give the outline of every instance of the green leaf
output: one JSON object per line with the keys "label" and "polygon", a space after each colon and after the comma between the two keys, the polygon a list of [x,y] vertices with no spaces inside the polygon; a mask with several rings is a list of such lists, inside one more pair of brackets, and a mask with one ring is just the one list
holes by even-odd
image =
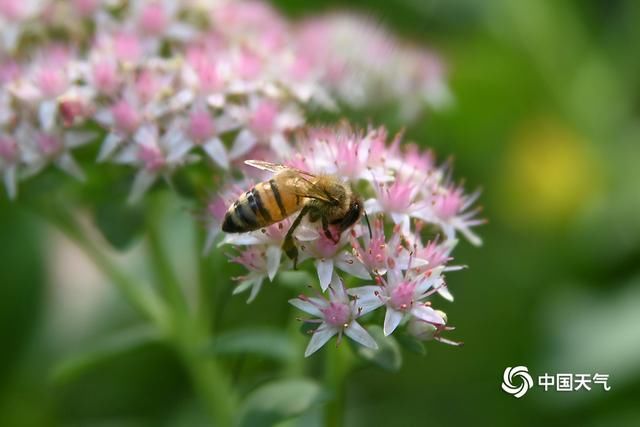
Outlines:
{"label": "green leaf", "polygon": [[396,334],[396,339],[400,346],[405,349],[412,352],[423,356],[427,354],[426,348],[423,342],[412,336],[407,334]]}
{"label": "green leaf", "polygon": [[365,360],[373,363],[388,371],[396,372],[402,367],[402,355],[399,344],[393,336],[385,336],[381,327],[377,325],[372,325],[367,327],[368,331],[378,344],[378,349],[376,350],[353,343],[355,347],[355,353]]}
{"label": "green leaf", "polygon": [[71,356],[57,364],[53,371],[52,378],[55,383],[65,383],[98,366],[103,363],[149,344],[159,342],[161,337],[157,330],[148,326],[140,326],[122,332],[109,337],[97,343],[80,353]]}
{"label": "green leaf", "polygon": [[16,370],[16,365],[22,365],[25,351],[38,333],[39,326],[42,321],[43,306],[46,299],[47,284],[43,256],[44,239],[42,235],[42,228],[35,218],[15,203],[4,199],[4,188],[0,187],[0,234],[3,244],[0,245],[0,323],[0,341],[2,348],[0,355],[0,378],[8,379],[11,373]]}
{"label": "green leaf", "polygon": [[289,338],[284,332],[273,329],[265,328],[258,329],[245,329],[232,331],[218,335],[215,340],[207,344],[204,350],[205,354],[220,355],[228,355],[253,354],[263,356],[278,361],[287,362],[293,359],[296,355],[295,347]]}
{"label": "green leaf", "polygon": [[239,427],[270,427],[279,422],[300,415],[313,406],[326,399],[325,394],[319,384],[309,379],[287,379],[268,383],[253,391],[244,402],[241,409]]}
{"label": "green leaf", "polygon": [[135,206],[122,202],[108,201],[97,205],[94,211],[94,221],[97,227],[108,242],[115,248],[119,250],[123,250],[127,248],[141,232],[144,221],[144,216],[140,206]]}

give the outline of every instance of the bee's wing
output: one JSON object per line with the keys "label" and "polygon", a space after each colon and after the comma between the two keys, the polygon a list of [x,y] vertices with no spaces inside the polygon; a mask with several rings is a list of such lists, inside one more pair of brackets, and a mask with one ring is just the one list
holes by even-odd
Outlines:
{"label": "bee's wing", "polygon": [[335,203],[337,200],[321,187],[309,179],[301,175],[296,176],[291,178],[293,181],[290,186],[293,190],[294,194],[303,197],[315,199],[330,203]]}
{"label": "bee's wing", "polygon": [[335,202],[335,198],[331,197],[327,192],[307,177],[314,177],[315,175],[305,171],[279,164],[258,160],[245,160],[245,164],[259,169],[276,173],[281,173],[287,171],[297,173],[292,173],[288,183],[287,188],[292,189],[293,193],[299,196],[309,198],[320,200],[326,202]]}
{"label": "bee's wing", "polygon": [[255,168],[276,173],[278,173],[289,170],[290,171],[295,171],[301,174],[308,176],[313,177],[314,175],[308,172],[304,171],[281,164],[273,163],[265,161],[257,160],[245,160],[244,163]]}
{"label": "bee's wing", "polygon": [[245,160],[244,164],[263,170],[278,173],[291,168],[284,165],[258,160]]}

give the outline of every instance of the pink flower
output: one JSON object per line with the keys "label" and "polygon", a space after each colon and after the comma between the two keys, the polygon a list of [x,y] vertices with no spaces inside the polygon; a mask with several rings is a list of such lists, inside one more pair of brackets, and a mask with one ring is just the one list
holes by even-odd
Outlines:
{"label": "pink flower", "polygon": [[166,28],[169,22],[169,18],[163,6],[158,2],[149,2],[142,7],[138,23],[144,32],[154,35],[160,35]]}
{"label": "pink flower", "polygon": [[390,215],[395,224],[401,225],[401,229],[404,234],[409,234],[410,226],[410,219],[424,206],[424,202],[419,199],[420,189],[420,185],[406,178],[396,177],[393,182],[375,183],[376,197],[368,200],[365,205],[367,212],[371,214],[382,212]]}
{"label": "pink flower", "polygon": [[226,147],[220,137],[222,134],[234,129],[235,125],[232,120],[225,116],[221,116],[215,117],[206,106],[195,104],[192,108],[187,117],[179,117],[169,126],[170,130],[180,135],[177,142],[169,156],[170,160],[182,157],[194,148],[201,147],[212,161],[225,170],[229,168],[229,155]]}
{"label": "pink flower", "polygon": [[385,335],[390,335],[398,326],[405,316],[411,316],[433,324],[445,324],[444,320],[423,300],[434,292],[435,288],[442,286],[444,282],[441,276],[442,268],[431,270],[426,274],[412,275],[408,272],[403,275],[394,270],[390,270],[387,275],[387,280],[378,275],[381,286],[363,286],[349,289],[349,294],[356,297],[363,314],[370,312],[381,306],[386,305],[386,313],[383,330]]}
{"label": "pink flower", "polygon": [[309,297],[301,295],[297,298],[289,300],[292,305],[303,311],[319,318],[306,321],[320,324],[313,333],[312,337],[305,351],[305,357],[310,356],[337,334],[339,343],[343,334],[362,345],[374,349],[378,348],[377,344],[371,336],[356,320],[360,315],[361,311],[357,305],[357,301],[350,300],[345,290],[341,279],[336,275],[329,288],[329,298],[317,297]]}
{"label": "pink flower", "polygon": [[141,123],[141,117],[137,109],[131,103],[124,99],[121,99],[112,105],[111,112],[115,129],[121,133],[128,134],[134,133],[138,128]]}
{"label": "pink flower", "polygon": [[340,239],[337,243],[330,239],[322,232],[318,230],[315,239],[305,241],[300,245],[301,253],[300,263],[309,258],[313,259],[317,271],[321,289],[325,291],[334,278],[336,268],[341,270],[355,277],[362,279],[369,279],[371,277],[362,262],[352,254],[344,249],[348,242],[350,233],[343,233]]}
{"label": "pink flower", "polygon": [[180,141],[180,134],[173,132],[160,133],[158,126],[150,124],[143,124],[133,136],[134,143],[126,146],[116,155],[115,160],[119,163],[131,164],[138,166],[139,170],[134,179],[133,187],[129,196],[129,203],[138,202],[146,192],[159,177],[169,178],[170,174],[179,166],[190,161],[187,156],[169,159],[168,155]]}
{"label": "pink flower", "polygon": [[[384,231],[384,224],[382,216],[377,216],[373,224],[371,238],[367,232],[362,233],[363,244],[361,245],[359,240],[352,236],[351,243],[356,257],[362,262],[369,272],[379,275],[386,274],[388,270],[392,269],[399,270],[405,270],[409,267],[410,255],[409,251],[402,243],[403,236],[401,232],[400,227],[396,225],[393,229],[393,234],[387,243]],[[414,258],[413,265],[422,265],[421,261],[416,263]]]}
{"label": "pink flower", "polygon": [[143,51],[140,38],[135,34],[131,32],[121,31],[113,36],[112,42],[116,57],[119,61],[136,63],[141,59]]}
{"label": "pink flower", "polygon": [[91,142],[97,136],[92,132],[57,129],[46,132],[27,121],[23,121],[18,126],[15,133],[15,139],[20,145],[22,163],[27,171],[27,176],[36,173],[52,163],[60,169],[79,180],[84,180],[84,174],[71,153],[73,149]]}
{"label": "pink flower", "polygon": [[438,224],[448,239],[455,239],[456,232],[460,232],[463,235],[474,245],[481,245],[482,242],[478,235],[473,232],[471,228],[478,225],[484,224],[486,220],[476,218],[480,208],[468,210],[480,195],[479,191],[469,195],[464,195],[462,187],[456,187],[451,185],[447,185],[439,188],[432,192],[428,197],[430,201],[430,208],[422,210],[417,216],[426,221]]}
{"label": "pink flower", "polygon": [[248,274],[234,279],[240,282],[234,289],[233,294],[237,294],[250,289],[250,294],[247,301],[248,304],[254,300],[261,288],[264,280],[268,275],[268,263],[267,259],[266,248],[261,246],[252,246],[242,251],[239,256],[233,257],[231,261],[241,264],[248,270]]}

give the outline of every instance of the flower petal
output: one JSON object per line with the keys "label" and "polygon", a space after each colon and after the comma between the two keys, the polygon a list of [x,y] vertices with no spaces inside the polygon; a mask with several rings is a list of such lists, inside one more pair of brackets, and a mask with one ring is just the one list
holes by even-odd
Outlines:
{"label": "flower petal", "polygon": [[263,277],[261,276],[254,280],[254,283],[251,289],[249,297],[247,300],[247,304],[252,302],[256,297],[262,286],[263,282]]}
{"label": "flower petal", "polygon": [[307,357],[314,353],[320,348],[332,337],[337,333],[337,330],[323,322],[314,333],[305,351],[304,356]]}
{"label": "flower petal", "polygon": [[336,266],[341,270],[361,279],[370,279],[371,277],[365,266],[356,257],[351,254],[347,252],[343,252],[337,256]]}
{"label": "flower petal", "polygon": [[113,154],[124,139],[121,136],[115,133],[109,133],[102,143],[97,159],[98,162],[103,162]]}
{"label": "flower petal", "polygon": [[95,140],[98,135],[96,132],[84,131],[73,131],[69,132],[66,132],[65,137],[64,135],[65,146],[69,148],[75,148],[86,144]]}
{"label": "flower petal", "polygon": [[380,286],[362,286],[360,287],[352,288],[348,289],[348,293],[356,298],[356,308],[360,310],[360,315],[366,314],[378,308],[384,304],[383,298],[380,294],[381,288]]}
{"label": "flower petal", "polygon": [[234,159],[239,158],[248,153],[255,145],[257,141],[255,137],[252,133],[245,129],[244,129],[239,132],[234,141],[231,149],[229,153],[229,158]]}
{"label": "flower petal", "polygon": [[332,259],[316,259],[315,263],[321,288],[323,292],[326,290],[331,282],[334,268],[334,264]]}
{"label": "flower petal", "polygon": [[438,288],[437,292],[445,299],[451,302],[455,301],[453,296],[450,292],[446,284]]}
{"label": "flower petal", "polygon": [[280,246],[270,245],[266,251],[267,269],[269,280],[272,281],[278,271],[280,264],[282,252]]}
{"label": "flower petal", "polygon": [[66,172],[70,175],[77,179],[81,181],[85,181],[85,176],[81,168],[73,158],[68,152],[64,152],[56,159],[55,163],[57,167]]}
{"label": "flower petal", "polygon": [[40,124],[43,130],[48,132],[52,130],[54,126],[55,122],[55,118],[58,106],[56,101],[52,100],[42,101],[38,110],[38,115]]}
{"label": "flower petal", "polygon": [[441,316],[437,314],[435,310],[428,306],[424,305],[417,305],[412,308],[411,313],[414,316],[419,319],[430,323],[439,324],[445,324],[444,320]]}
{"label": "flower petal", "polygon": [[4,174],[4,182],[9,199],[15,199],[17,192],[17,179],[16,168],[14,164],[5,169]]}
{"label": "flower petal", "polygon": [[366,201],[365,202],[365,210],[369,216],[373,216],[372,215],[377,213],[383,211],[383,209],[381,205],[377,199],[370,199]]}
{"label": "flower petal", "polygon": [[304,300],[299,298],[289,299],[289,303],[300,310],[317,317],[322,317],[324,316],[319,307],[310,300]]}
{"label": "flower petal", "polygon": [[348,327],[344,331],[347,336],[353,340],[366,347],[374,349],[378,349],[378,345],[371,335],[358,323],[356,321],[352,321]]}
{"label": "flower petal", "polygon": [[169,100],[169,105],[170,109],[174,111],[182,109],[191,104],[194,98],[194,94],[191,90],[185,89],[176,94],[173,98]]}
{"label": "flower petal", "polygon": [[157,174],[149,172],[143,169],[138,172],[135,177],[134,182],[130,194],[128,198],[128,203],[134,203],[140,200],[145,193],[151,186],[155,181],[157,177]]}
{"label": "flower petal", "polygon": [[203,146],[203,148],[205,151],[213,161],[225,170],[229,168],[229,161],[226,148],[225,147],[220,139],[215,137],[207,141]]}
{"label": "flower petal", "polygon": [[385,336],[390,335],[397,327],[400,323],[403,317],[403,313],[394,309],[388,306],[386,311],[383,331]]}

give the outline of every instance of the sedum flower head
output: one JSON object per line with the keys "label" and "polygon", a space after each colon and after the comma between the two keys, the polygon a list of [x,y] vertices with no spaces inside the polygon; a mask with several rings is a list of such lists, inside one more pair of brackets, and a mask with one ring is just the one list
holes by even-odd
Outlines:
{"label": "sedum flower head", "polygon": [[461,235],[475,245],[481,242],[473,228],[482,223],[473,205],[479,193],[468,194],[450,179],[450,169],[438,165],[432,152],[404,142],[402,132],[390,138],[386,128],[354,129],[347,124],[307,128],[306,113],[313,108],[336,111],[338,106],[396,105],[398,113],[409,120],[427,107],[439,108],[450,102],[443,65],[434,53],[402,42],[369,21],[354,15],[334,13],[292,23],[267,4],[255,1],[83,0],[0,0],[0,175],[9,198],[19,197],[19,183],[49,167],[56,167],[79,180],[85,177],[76,152],[88,144],[96,144],[96,163],[115,163],[129,168],[133,179],[128,201],[136,204],[158,180],[170,183],[176,173],[197,163],[208,166],[218,178],[218,192],[208,201],[204,215],[208,233],[206,251],[216,242],[233,247],[230,260],[247,270],[237,280],[236,293],[248,291],[250,301],[256,298],[264,283],[274,281],[279,273],[295,267],[281,247],[294,217],[250,233],[220,235],[225,211],[242,193],[269,176],[243,163],[251,159],[280,163],[309,173],[334,175],[361,196],[372,225],[363,220],[341,233],[332,225],[328,235],[317,222],[303,221],[293,235],[301,268],[312,270],[322,296],[294,298],[290,303],[315,317],[316,328],[305,354],[309,356],[337,334],[374,349],[376,344],[363,325],[382,320],[386,335],[403,328],[416,337],[448,342],[441,334],[449,330],[444,313],[433,308],[435,294],[452,301],[444,275],[461,268],[450,264],[452,252]]}
{"label": "sedum flower head", "polygon": [[[331,174],[348,185],[364,199],[368,217],[336,237],[330,227],[331,239],[324,230],[320,221],[314,222],[304,219],[292,235],[300,255],[298,261],[301,267],[315,270],[320,292],[329,293],[333,305],[313,297],[300,297],[291,301],[294,306],[324,319],[323,324],[312,337],[308,355],[334,335],[349,332],[325,317],[327,306],[335,316],[353,319],[379,311],[384,313],[381,318],[385,335],[390,335],[400,328],[418,328],[416,322],[435,328],[439,341],[450,342],[439,335],[448,330],[445,313],[433,307],[436,294],[452,302],[453,297],[447,288],[445,274],[463,268],[449,264],[460,234],[467,237],[470,230],[452,226],[451,219],[464,215],[469,198],[458,185],[455,196],[465,200],[462,205],[450,210],[445,221],[441,204],[433,203],[434,194],[449,194],[452,188],[447,177],[446,165],[439,168],[432,154],[397,149],[402,138],[398,136],[387,142],[387,131],[381,128],[364,131],[353,130],[344,124],[334,128],[310,129],[287,142],[286,155],[270,159],[311,174]],[[263,280],[273,281],[279,272],[291,270],[294,264],[280,249],[295,214],[285,221],[248,233],[226,235],[222,243],[235,246],[240,254],[253,248],[259,248],[261,268],[249,267],[249,279],[243,278],[239,290],[251,289],[250,300],[254,300]],[[356,165],[341,164],[339,153],[350,153]],[[415,168],[410,171],[405,170],[404,163],[407,156],[413,157]],[[467,227],[479,224],[480,220],[470,219],[465,223]],[[344,288],[343,280],[357,285]],[[473,243],[479,243],[474,233],[469,240]],[[269,179],[264,174],[258,181]],[[340,297],[343,288],[347,296]],[[366,225],[370,217],[374,223]]]}

